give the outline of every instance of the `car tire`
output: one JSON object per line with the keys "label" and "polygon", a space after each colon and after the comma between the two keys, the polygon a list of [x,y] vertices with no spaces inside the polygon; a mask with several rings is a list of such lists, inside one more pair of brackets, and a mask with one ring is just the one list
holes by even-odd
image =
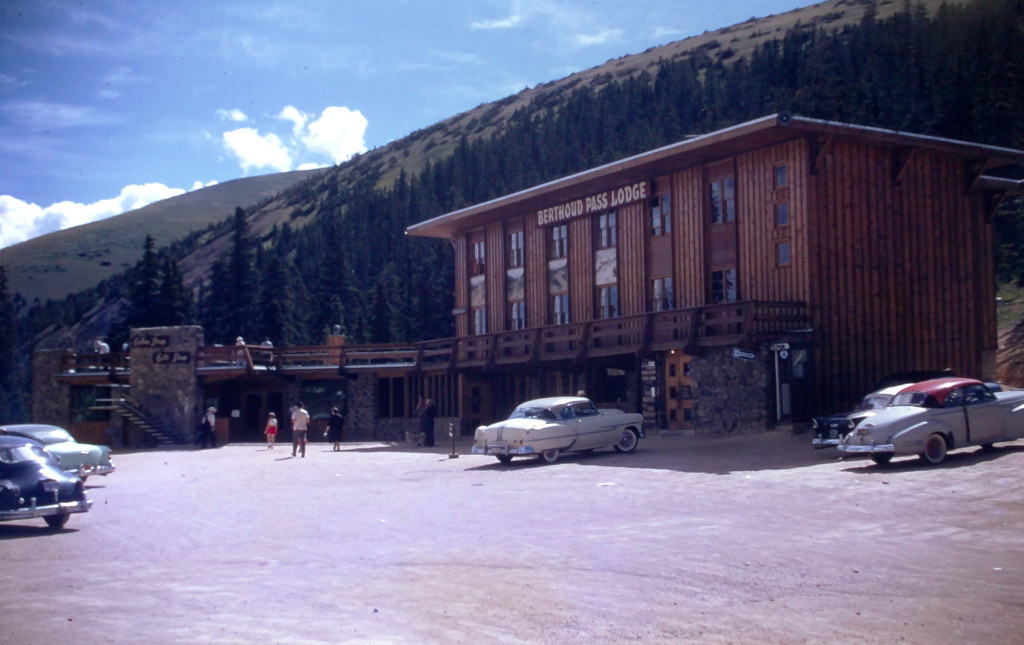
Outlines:
{"label": "car tire", "polygon": [[872,461],[876,464],[880,466],[888,465],[891,461],[893,457],[893,453],[875,453],[870,456]]}
{"label": "car tire", "polygon": [[944,461],[947,455],[948,448],[945,437],[937,432],[929,436],[925,442],[924,450],[919,456],[922,461],[930,465],[939,465]]}
{"label": "car tire", "polygon": [[59,530],[65,526],[70,516],[70,513],[61,513],[56,515],[52,515],[44,517],[45,522],[51,530]]}
{"label": "car tire", "polygon": [[622,453],[631,453],[635,451],[638,445],[639,440],[639,436],[637,432],[631,428],[628,428],[623,430],[618,442],[614,446],[615,450]]}
{"label": "car tire", "polygon": [[551,449],[549,450],[545,450],[539,454],[543,461],[549,464],[552,464],[556,462],[560,454],[560,449]]}
{"label": "car tire", "polygon": [[509,465],[512,461],[512,455],[496,455],[497,460],[503,465]]}

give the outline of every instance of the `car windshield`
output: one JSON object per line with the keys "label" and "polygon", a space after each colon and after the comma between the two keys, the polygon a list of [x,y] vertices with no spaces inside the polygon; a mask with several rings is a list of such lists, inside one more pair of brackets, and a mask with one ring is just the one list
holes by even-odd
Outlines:
{"label": "car windshield", "polygon": [[46,460],[46,454],[39,446],[24,445],[0,449],[0,463],[13,464],[31,461]]}
{"label": "car windshield", "polygon": [[529,406],[520,406],[515,409],[510,416],[509,419],[525,418],[530,419],[555,420],[554,414],[548,408]]}
{"label": "car windshield", "polygon": [[863,400],[857,408],[857,410],[877,410],[882,409],[888,406],[893,397],[887,394],[868,394]]}
{"label": "car windshield", "polygon": [[923,392],[903,392],[896,395],[889,406],[910,406],[917,407],[934,408],[938,407],[938,403],[933,395]]}

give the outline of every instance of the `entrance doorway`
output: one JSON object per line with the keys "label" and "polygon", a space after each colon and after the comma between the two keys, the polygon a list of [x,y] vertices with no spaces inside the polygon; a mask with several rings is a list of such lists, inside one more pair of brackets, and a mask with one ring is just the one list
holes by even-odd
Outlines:
{"label": "entrance doorway", "polygon": [[694,425],[693,410],[693,384],[690,374],[690,364],[693,357],[678,351],[674,350],[665,355],[664,379],[665,387],[665,422],[668,430],[692,429]]}

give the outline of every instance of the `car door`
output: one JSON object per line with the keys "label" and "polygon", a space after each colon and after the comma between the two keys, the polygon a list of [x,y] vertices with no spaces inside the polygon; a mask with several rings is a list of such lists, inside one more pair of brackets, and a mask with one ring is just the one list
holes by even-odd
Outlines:
{"label": "car door", "polygon": [[577,402],[573,405],[576,417],[580,425],[579,431],[580,435],[578,449],[590,449],[605,446],[615,442],[613,429],[615,425],[609,425],[606,420],[591,401]]}
{"label": "car door", "polygon": [[970,436],[969,442],[979,444],[990,443],[1006,438],[1006,416],[1008,411],[984,385],[976,384],[964,387],[964,402],[968,428]]}

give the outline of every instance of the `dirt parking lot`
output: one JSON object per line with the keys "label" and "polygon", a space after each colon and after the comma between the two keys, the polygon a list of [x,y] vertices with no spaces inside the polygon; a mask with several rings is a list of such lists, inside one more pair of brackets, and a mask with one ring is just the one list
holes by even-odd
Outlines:
{"label": "dirt parking lot", "polygon": [[311,445],[307,459],[292,459],[289,446],[234,445],[212,450],[153,451],[116,455],[117,473],[88,482],[93,511],[72,517],[64,531],[49,534],[42,520],[0,524],[0,642],[13,644],[92,643],[736,643],[1020,643],[1024,622],[1024,442],[1002,444],[995,452],[958,451],[938,469],[899,459],[886,469],[809,448],[809,435],[769,434],[723,439],[680,437],[647,439],[632,456],[608,451],[565,457],[553,466],[525,460],[503,468],[493,458],[469,455],[466,442],[450,460],[447,445],[429,451],[382,444]]}

